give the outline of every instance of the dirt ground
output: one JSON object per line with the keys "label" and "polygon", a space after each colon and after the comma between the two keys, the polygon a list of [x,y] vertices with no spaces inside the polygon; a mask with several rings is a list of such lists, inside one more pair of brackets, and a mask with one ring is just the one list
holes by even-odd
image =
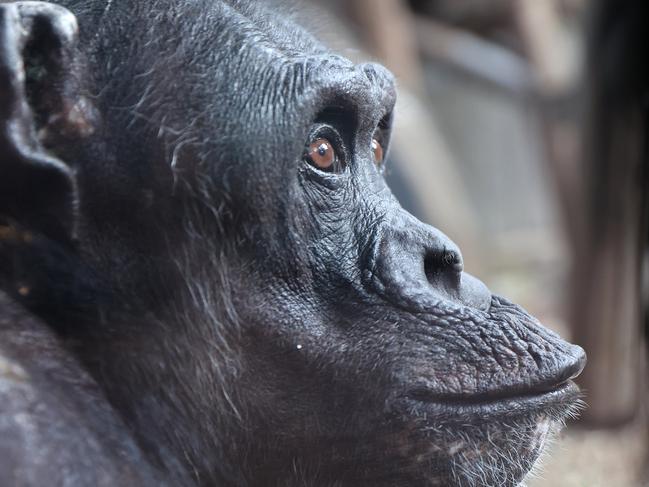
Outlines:
{"label": "dirt ground", "polygon": [[620,429],[592,431],[581,429],[576,427],[567,429],[551,448],[543,463],[542,468],[535,478],[529,481],[528,487],[649,487],[649,481],[641,479],[646,471],[646,458],[645,441],[648,429],[643,424],[638,423]]}

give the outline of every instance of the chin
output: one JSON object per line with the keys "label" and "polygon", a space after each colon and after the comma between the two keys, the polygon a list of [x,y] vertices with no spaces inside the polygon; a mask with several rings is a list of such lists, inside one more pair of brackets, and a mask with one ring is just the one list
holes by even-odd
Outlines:
{"label": "chin", "polygon": [[461,404],[437,404],[408,402],[414,422],[411,426],[408,442],[410,446],[404,453],[411,459],[410,468],[414,473],[403,485],[470,487],[512,487],[525,485],[525,480],[539,470],[543,454],[569,419],[575,419],[583,406],[578,388],[570,382],[545,393],[487,402],[468,400]]}

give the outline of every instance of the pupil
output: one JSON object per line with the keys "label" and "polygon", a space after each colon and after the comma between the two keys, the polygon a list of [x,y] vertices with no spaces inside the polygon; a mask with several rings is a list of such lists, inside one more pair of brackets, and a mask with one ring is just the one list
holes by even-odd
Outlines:
{"label": "pupil", "polygon": [[327,151],[327,145],[325,144],[321,144],[318,149],[318,154],[321,156],[325,156],[325,155]]}

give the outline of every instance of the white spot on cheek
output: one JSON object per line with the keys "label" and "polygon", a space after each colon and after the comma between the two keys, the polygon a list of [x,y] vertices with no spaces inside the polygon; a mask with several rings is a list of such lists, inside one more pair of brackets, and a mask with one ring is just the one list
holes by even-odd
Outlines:
{"label": "white spot on cheek", "polygon": [[112,5],[113,1],[114,0],[108,0],[106,6],[104,10],[104,14],[108,12]]}
{"label": "white spot on cheek", "polygon": [[296,347],[297,350],[300,350],[304,347],[300,344],[297,344]]}

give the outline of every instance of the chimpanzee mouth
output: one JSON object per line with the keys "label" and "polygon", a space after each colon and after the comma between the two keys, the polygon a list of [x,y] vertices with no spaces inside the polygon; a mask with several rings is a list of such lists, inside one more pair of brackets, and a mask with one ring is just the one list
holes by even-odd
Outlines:
{"label": "chimpanzee mouth", "polygon": [[482,417],[491,416],[516,416],[534,414],[550,410],[556,409],[559,414],[562,409],[570,408],[580,400],[580,390],[572,380],[567,380],[552,387],[505,390],[468,395],[442,394],[423,388],[417,388],[410,391],[404,398],[414,406],[437,410],[441,414],[448,413],[466,415],[474,415]]}

